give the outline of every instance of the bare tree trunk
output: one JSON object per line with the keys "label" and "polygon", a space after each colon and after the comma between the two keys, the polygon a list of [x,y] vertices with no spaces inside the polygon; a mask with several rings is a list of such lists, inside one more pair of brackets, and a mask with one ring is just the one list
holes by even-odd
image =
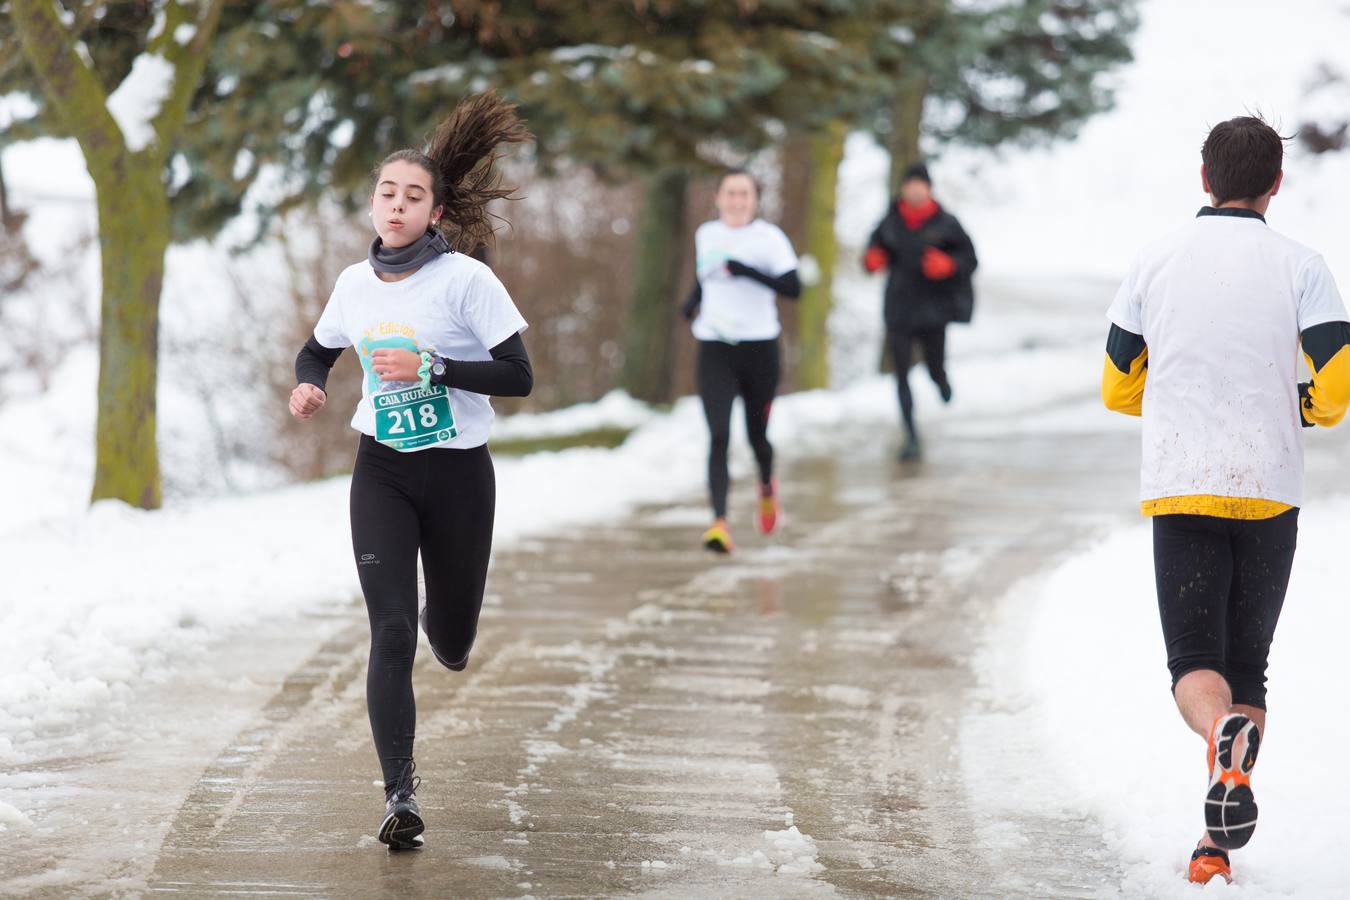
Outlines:
{"label": "bare tree trunk", "polygon": [[685,223],[688,174],[683,169],[671,168],[649,176],[637,227],[637,265],[624,345],[623,384],[634,397],[653,402],[664,402],[672,399],[673,330],[676,319],[678,282],[682,266],[682,252]]}
{"label": "bare tree trunk", "polygon": [[96,469],[91,500],[115,498],[149,510],[161,506],[161,480],[156,441],[159,301],[164,272],[164,258],[170,238],[169,208],[157,168],[154,172],[128,172],[126,178],[114,183],[97,183],[102,280]]}
{"label": "bare tree trunk", "polygon": [[6,184],[4,177],[3,170],[0,168],[0,224],[7,233],[11,228],[12,214],[9,205]]}
{"label": "bare tree trunk", "polygon": [[807,250],[814,258],[819,270],[819,278],[813,285],[805,287],[799,302],[798,329],[799,353],[796,385],[803,390],[829,387],[829,344],[828,321],[832,307],[833,276],[837,252],[835,232],[835,217],[839,166],[843,157],[846,128],[843,122],[836,121],[811,138],[810,169],[811,173],[807,209]]}

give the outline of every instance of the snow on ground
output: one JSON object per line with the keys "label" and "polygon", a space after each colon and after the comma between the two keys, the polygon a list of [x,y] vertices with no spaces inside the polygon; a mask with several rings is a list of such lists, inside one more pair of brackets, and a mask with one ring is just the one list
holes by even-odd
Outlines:
{"label": "snow on ground", "polygon": [[[999,607],[999,620],[990,629],[981,664],[987,702],[963,726],[964,763],[981,804],[990,812],[985,834],[991,846],[1007,848],[1017,836],[999,825],[1031,811],[1099,817],[1110,850],[1123,871],[1120,896],[1157,898],[1198,896],[1200,890],[1185,883],[1185,865],[1203,826],[1205,747],[1180,720],[1168,692],[1170,682],[1156,606],[1149,525],[1140,524],[1115,533],[1050,572],[1020,585]],[[1343,550],[1350,541],[1350,500],[1311,502],[1300,516],[1300,544],[1269,667],[1270,727],[1253,780],[1262,819],[1250,846],[1233,854],[1237,885],[1203,892],[1245,898],[1344,897],[1344,876],[1337,868],[1348,790],[1340,771],[1342,749],[1350,739],[1350,724],[1338,711],[1334,667],[1350,624],[1350,607],[1345,603]],[[986,754],[990,746],[1000,748],[1001,761],[991,772]]]}
{"label": "snow on ground", "polygon": [[497,419],[493,428],[493,438],[500,440],[514,440],[533,439],[572,435],[607,428],[634,429],[653,420],[658,415],[650,406],[635,399],[622,390],[615,390],[595,403],[582,403],[547,413],[510,416]]}

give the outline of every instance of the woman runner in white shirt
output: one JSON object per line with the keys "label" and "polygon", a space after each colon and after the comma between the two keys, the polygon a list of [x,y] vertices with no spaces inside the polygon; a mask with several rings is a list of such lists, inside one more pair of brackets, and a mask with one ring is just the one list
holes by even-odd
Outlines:
{"label": "woman runner in white shirt", "polygon": [[729,553],[734,547],[727,521],[728,453],[732,407],[737,395],[743,399],[747,431],[760,474],[757,524],[762,534],[772,533],[777,524],[779,505],[773,471],[773,449],[767,438],[768,419],[779,380],[779,322],[776,299],[779,294],[795,299],[801,294],[797,257],[787,236],[776,226],[755,217],[760,192],[754,178],[743,169],[730,169],[721,176],[715,198],[719,218],[700,225],[696,231],[696,283],[683,309],[698,343],[698,386],[710,432],[708,476],[714,523],[703,535],[703,544],[714,552]]}

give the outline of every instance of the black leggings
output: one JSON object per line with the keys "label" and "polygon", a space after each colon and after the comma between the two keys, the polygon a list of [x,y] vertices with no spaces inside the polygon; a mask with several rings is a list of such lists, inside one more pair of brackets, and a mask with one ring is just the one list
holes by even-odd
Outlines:
{"label": "black leggings", "polygon": [[920,344],[926,365],[933,382],[943,389],[948,383],[945,367],[945,326],[914,332],[892,330],[888,332],[887,337],[895,368],[901,413],[906,430],[911,437],[917,434],[913,419],[913,399],[908,380],[908,372],[913,362],[913,347],[915,340]]}
{"label": "black leggings", "polygon": [[491,548],[495,503],[495,474],[487,447],[398,452],[363,434],[354,467],[349,498],[353,547],[371,628],[371,648],[367,680],[368,714],[387,790],[391,789],[413,752],[416,715],[412,683],[412,667],[417,644],[418,620],[417,560],[420,548],[426,588],[428,638],[437,655],[456,669],[463,669],[475,638]]}
{"label": "black leggings", "polygon": [[746,424],[749,440],[758,464],[762,485],[771,483],[773,467],[773,449],[767,438],[767,429],[771,406],[778,386],[780,362],[778,341],[774,339],[730,344],[717,341],[699,341],[697,370],[698,387],[710,433],[710,449],[708,465],[708,481],[715,517],[726,517],[729,482],[728,453],[733,402],[738,395],[743,398]]}
{"label": "black leggings", "polygon": [[1286,592],[1296,546],[1298,509],[1265,520],[1239,520],[1197,515],[1166,515],[1153,518],[1155,567],[1158,600],[1173,686],[1188,672],[1212,669],[1225,678],[1231,690],[1233,703],[1265,708],[1267,659]]}

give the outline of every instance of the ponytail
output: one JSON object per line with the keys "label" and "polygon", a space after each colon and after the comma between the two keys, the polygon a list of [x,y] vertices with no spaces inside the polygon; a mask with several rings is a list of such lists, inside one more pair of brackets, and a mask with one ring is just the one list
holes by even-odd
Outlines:
{"label": "ponytail", "polygon": [[527,142],[533,138],[526,125],[516,114],[516,107],[488,91],[463,101],[435,130],[425,153],[415,149],[406,149],[389,154],[375,170],[375,179],[388,163],[401,160],[418,165],[431,175],[433,206],[441,206],[443,211],[437,226],[455,250],[470,253],[489,240],[495,231],[488,205],[494,200],[511,197],[514,188],[501,186],[501,175],[495,168],[501,145]]}

